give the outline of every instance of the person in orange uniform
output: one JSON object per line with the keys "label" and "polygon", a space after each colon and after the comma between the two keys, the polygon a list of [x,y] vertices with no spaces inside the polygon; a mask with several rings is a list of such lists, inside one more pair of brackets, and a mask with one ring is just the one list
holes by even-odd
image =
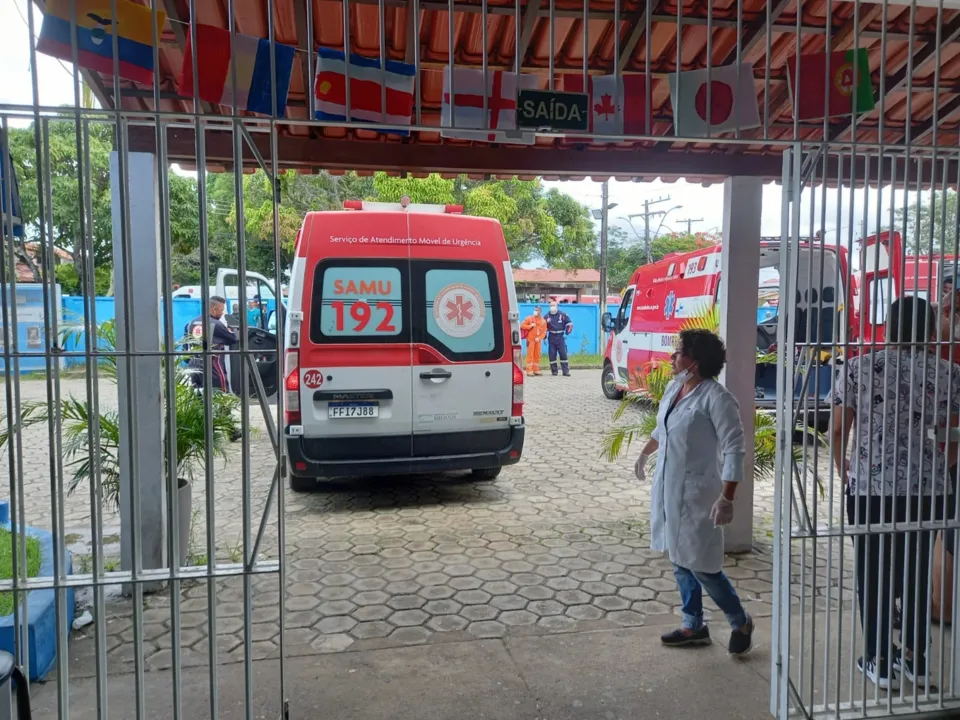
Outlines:
{"label": "person in orange uniform", "polygon": [[540,306],[535,306],[532,315],[526,318],[521,325],[521,330],[527,342],[526,371],[527,376],[541,375],[539,367],[540,363],[542,343],[546,336],[546,323],[542,316],[542,312]]}

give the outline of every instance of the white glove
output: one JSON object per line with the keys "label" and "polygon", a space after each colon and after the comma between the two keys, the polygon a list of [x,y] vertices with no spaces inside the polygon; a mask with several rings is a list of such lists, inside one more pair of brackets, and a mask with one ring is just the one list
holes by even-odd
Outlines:
{"label": "white glove", "polygon": [[715,527],[719,527],[727,525],[732,522],[734,514],[734,507],[733,502],[721,494],[713,506],[710,513],[710,518],[713,522]]}
{"label": "white glove", "polygon": [[634,471],[636,478],[642,482],[646,480],[646,473],[645,468],[650,456],[646,454],[641,454],[635,463]]}

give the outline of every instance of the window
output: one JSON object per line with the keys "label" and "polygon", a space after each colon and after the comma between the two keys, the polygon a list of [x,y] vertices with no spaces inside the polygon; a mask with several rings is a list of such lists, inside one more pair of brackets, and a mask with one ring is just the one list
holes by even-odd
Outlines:
{"label": "window", "polygon": [[882,325],[885,323],[889,304],[887,298],[887,287],[888,279],[882,276],[881,278],[873,279],[868,282],[866,290],[867,305],[871,308],[871,314],[870,323],[874,325]]}
{"label": "window", "polygon": [[472,361],[499,358],[503,353],[503,328],[497,278],[492,265],[477,262],[447,263],[413,261],[414,304],[423,306],[414,310],[414,342],[422,342],[432,347],[449,359],[456,361]]}
{"label": "window", "polygon": [[501,358],[504,346],[503,321],[497,275],[492,265],[482,262],[464,262],[350,259],[320,262],[316,267],[311,300],[310,339],[313,343],[422,343],[431,347],[451,361],[474,361]]}
{"label": "window", "polygon": [[634,289],[631,288],[626,291],[617,314],[616,325],[617,332],[623,329],[628,324],[631,312],[634,295]]}
{"label": "window", "polygon": [[403,316],[408,294],[404,281],[406,262],[397,264],[387,261],[354,259],[344,262],[320,262],[315,270],[311,306],[310,339],[316,343],[346,342],[355,343],[409,342],[409,330]]}

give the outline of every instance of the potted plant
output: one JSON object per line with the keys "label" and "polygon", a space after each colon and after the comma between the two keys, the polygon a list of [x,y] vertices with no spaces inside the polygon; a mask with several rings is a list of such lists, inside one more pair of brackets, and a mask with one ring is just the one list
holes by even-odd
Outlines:
{"label": "potted plant", "polygon": [[[667,360],[655,360],[647,364],[640,372],[638,383],[640,390],[625,395],[614,416],[615,421],[620,420],[630,407],[639,410],[639,416],[630,424],[612,426],[603,436],[601,456],[612,463],[625,454],[635,440],[649,438],[656,426],[656,418],[659,404],[672,377],[672,368]],[[775,470],[777,449],[775,413],[755,408],[754,429],[754,479],[759,480]],[[715,332],[719,330],[719,309],[715,307],[700,315],[690,318],[683,323],[681,330],[694,329],[705,329]],[[757,353],[757,364],[776,364],[776,353]],[[793,453],[796,460],[802,459],[803,447],[794,446]],[[823,492],[822,480],[818,474],[814,474],[822,496]],[[814,441],[825,444],[820,433],[814,432]]]}
{"label": "potted plant", "polygon": [[[115,410],[100,408],[95,418],[85,400],[68,394],[60,400],[58,408],[63,437],[64,470],[69,474],[68,493],[72,493],[93,475],[91,437],[91,429],[98,440],[97,451],[100,468],[101,503],[119,510],[120,479],[120,439],[119,416]],[[177,507],[179,523],[179,565],[186,565],[192,514],[192,483],[197,472],[203,468],[207,452],[204,394],[196,389],[182,366],[174,367],[174,395],[164,398],[165,403],[173,402],[176,421],[176,448]],[[231,394],[215,392],[212,396],[212,452],[215,457],[226,458],[226,450],[239,427],[234,412],[239,405],[239,398]],[[17,425],[21,429],[48,421],[49,408],[45,400],[23,403]],[[110,319],[97,327],[98,348],[102,351],[114,351],[116,346],[115,323]],[[117,377],[116,356],[105,355],[101,358],[100,377],[115,384]],[[5,428],[0,434],[0,449],[7,443],[9,437]],[[65,331],[65,335],[78,334],[76,327]],[[164,441],[169,443],[172,438],[167,436]]]}

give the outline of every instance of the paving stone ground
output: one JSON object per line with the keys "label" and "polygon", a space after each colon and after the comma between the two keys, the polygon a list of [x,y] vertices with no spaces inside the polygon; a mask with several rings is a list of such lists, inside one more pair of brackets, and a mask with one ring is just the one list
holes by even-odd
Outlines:
{"label": "paving stone ground", "polygon": [[[211,660],[209,637],[213,632],[218,663],[241,660],[248,651],[254,659],[279,655],[281,600],[285,612],[283,650],[288,657],[390,646],[676,622],[679,599],[669,560],[649,549],[649,487],[633,479],[631,458],[612,464],[600,459],[601,438],[617,406],[600,392],[599,371],[581,370],[569,378],[539,377],[527,383],[527,434],[522,461],[492,482],[473,482],[462,476],[370,478],[331,484],[312,494],[284,493],[286,588],[277,573],[183,583],[179,593],[180,661],[183,667],[201,667]],[[257,407],[251,407],[252,424],[261,430],[250,439],[247,453],[239,442],[213,470],[217,560],[223,563],[242,561],[245,524],[255,536],[274,472],[273,452]],[[96,621],[104,623],[109,672],[131,671],[139,654],[148,670],[168,668],[173,660],[175,588],[147,597],[136,624],[142,627],[142,650],[135,641],[135,617],[129,599],[109,602]],[[772,613],[773,482],[770,478],[755,486],[755,552],[727,558],[726,570],[751,612],[758,617]],[[51,527],[49,443],[45,428],[32,430],[23,438],[25,511],[28,524]],[[834,564],[826,562],[829,543],[794,547],[795,594],[805,582],[821,603],[849,597],[849,570],[840,574],[839,545],[833,546]],[[83,485],[63,504],[64,530],[81,571],[89,566],[90,489]],[[72,633],[71,674],[94,675],[95,626]],[[195,516],[191,562],[205,563],[206,493],[199,482],[194,489]],[[280,552],[277,507],[274,501],[260,558],[276,559]],[[104,512],[105,553],[117,556],[119,523],[115,512]],[[24,399],[45,397],[44,383],[30,380],[21,384]],[[62,391],[83,394],[83,380],[67,380]],[[101,388],[105,406],[116,401],[111,386]],[[242,478],[249,474],[250,497],[245,505]],[[245,593],[250,601],[248,630],[245,634]],[[817,515],[824,518],[831,508],[820,506]],[[209,614],[211,590],[215,616]]]}

